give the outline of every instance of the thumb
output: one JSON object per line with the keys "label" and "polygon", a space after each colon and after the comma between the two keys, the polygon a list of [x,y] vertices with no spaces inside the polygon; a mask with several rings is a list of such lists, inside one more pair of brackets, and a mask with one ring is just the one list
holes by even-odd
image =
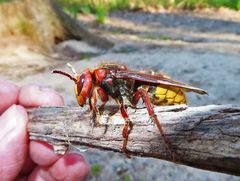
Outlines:
{"label": "thumb", "polygon": [[26,130],[28,118],[26,110],[21,106],[13,105],[9,108],[1,115],[0,120],[0,131],[1,129],[0,136],[0,178],[5,178],[5,180],[13,180],[18,174],[21,170],[27,155],[27,142],[28,144],[27,135],[27,128]]}

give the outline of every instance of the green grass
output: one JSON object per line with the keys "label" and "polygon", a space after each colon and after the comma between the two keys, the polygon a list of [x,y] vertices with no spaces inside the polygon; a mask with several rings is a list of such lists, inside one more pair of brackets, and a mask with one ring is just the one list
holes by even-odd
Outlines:
{"label": "green grass", "polygon": [[[198,8],[204,8],[211,7],[216,8],[225,7],[236,10],[240,10],[240,0],[57,0],[62,6],[66,12],[70,13],[75,19],[78,13],[95,14],[97,23],[104,23],[109,12],[119,10],[140,10],[147,7],[159,8],[162,7],[167,8],[171,8],[190,9],[190,10]],[[14,0],[0,0],[0,3],[10,2]]]}
{"label": "green grass", "polygon": [[10,2],[14,0],[0,0],[0,4],[3,3]]}
{"label": "green grass", "polygon": [[102,169],[100,164],[92,164],[91,167],[90,171],[91,169],[91,175],[96,176],[98,176],[101,172]]}
{"label": "green grass", "polygon": [[[67,11],[75,17],[79,12],[88,14],[90,13],[95,14],[98,23],[104,23],[109,12],[117,10],[137,10],[142,9],[147,7],[160,8],[160,7],[169,8],[190,9],[190,10],[198,8],[204,8],[211,7],[216,8],[225,7],[236,10],[240,10],[240,0],[170,0],[116,0],[59,0],[60,3],[64,8]],[[8,1],[6,0],[0,0],[0,1]]]}
{"label": "green grass", "polygon": [[107,14],[107,10],[105,6],[104,5],[100,5],[96,7],[95,12],[97,16],[96,15],[97,19],[96,19],[99,24],[103,24],[105,21]]}
{"label": "green grass", "polygon": [[122,175],[122,177],[123,181],[131,181],[131,179],[129,175],[126,174]]}
{"label": "green grass", "polygon": [[151,39],[159,40],[163,40],[167,41],[168,40],[172,40],[172,38],[170,36],[166,35],[159,34],[161,35],[157,34],[145,34],[147,35],[143,35],[142,38]]}

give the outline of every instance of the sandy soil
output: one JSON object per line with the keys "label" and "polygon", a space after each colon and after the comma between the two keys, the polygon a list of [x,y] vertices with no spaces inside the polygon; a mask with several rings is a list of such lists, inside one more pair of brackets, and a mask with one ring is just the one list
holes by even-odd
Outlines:
{"label": "sandy soil", "polygon": [[[221,12],[216,14],[212,13],[173,13],[175,14],[163,13],[119,12],[112,14],[105,25],[96,26],[91,17],[80,16],[83,23],[94,31],[115,42],[115,47],[107,52],[102,51],[98,49],[85,48],[81,42],[69,41],[57,46],[54,54],[48,55],[38,52],[34,47],[15,43],[14,46],[5,42],[0,41],[0,65],[1,77],[9,79],[16,82],[20,85],[31,83],[36,83],[51,87],[60,92],[68,105],[76,105],[72,82],[65,78],[57,75],[52,75],[49,73],[52,68],[57,68],[67,70],[63,65],[67,62],[71,62],[80,72],[88,67],[92,68],[102,62],[119,62],[124,63],[132,69],[148,69],[164,71],[172,77],[178,80],[203,88],[209,92],[209,96],[201,96],[190,93],[188,94],[190,105],[229,104],[240,104],[240,81],[240,20],[238,16],[233,15],[229,12],[225,13]],[[97,176],[91,175],[88,180],[123,180],[128,177],[132,180],[160,180],[173,181],[178,180],[221,181],[237,181],[240,177],[205,171],[154,159],[139,158],[135,157],[131,159],[126,160],[123,155],[109,152],[103,152],[91,150],[84,153],[91,164],[97,164],[101,166],[101,171]]]}

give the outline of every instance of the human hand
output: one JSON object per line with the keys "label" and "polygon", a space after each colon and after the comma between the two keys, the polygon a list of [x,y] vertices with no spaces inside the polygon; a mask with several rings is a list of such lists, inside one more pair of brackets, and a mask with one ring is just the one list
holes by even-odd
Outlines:
{"label": "human hand", "polygon": [[72,181],[77,180],[85,180],[89,172],[89,168],[88,164],[82,155],[75,153],[68,153],[62,156],[54,153],[52,146],[44,142],[38,141],[29,141],[27,130],[28,115],[25,108],[41,106],[60,106],[64,104],[62,99],[55,91],[38,87],[38,86],[31,85],[20,88],[13,84],[4,80],[0,80],[0,181],[17,180],[28,180],[32,181],[39,180],[49,181],[60,180],[68,180]]}

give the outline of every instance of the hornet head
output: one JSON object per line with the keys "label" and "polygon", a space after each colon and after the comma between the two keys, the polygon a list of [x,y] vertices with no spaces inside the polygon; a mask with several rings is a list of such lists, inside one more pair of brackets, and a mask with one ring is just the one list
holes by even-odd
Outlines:
{"label": "hornet head", "polygon": [[71,75],[67,73],[60,70],[53,70],[52,73],[56,73],[61,74],[68,77],[69,78],[75,82],[75,93],[78,103],[82,108],[85,103],[87,98],[91,95],[93,86],[92,76],[90,71],[88,68],[86,71],[79,75],[76,71],[71,64],[68,63],[67,66],[71,69],[74,74],[74,77]]}

